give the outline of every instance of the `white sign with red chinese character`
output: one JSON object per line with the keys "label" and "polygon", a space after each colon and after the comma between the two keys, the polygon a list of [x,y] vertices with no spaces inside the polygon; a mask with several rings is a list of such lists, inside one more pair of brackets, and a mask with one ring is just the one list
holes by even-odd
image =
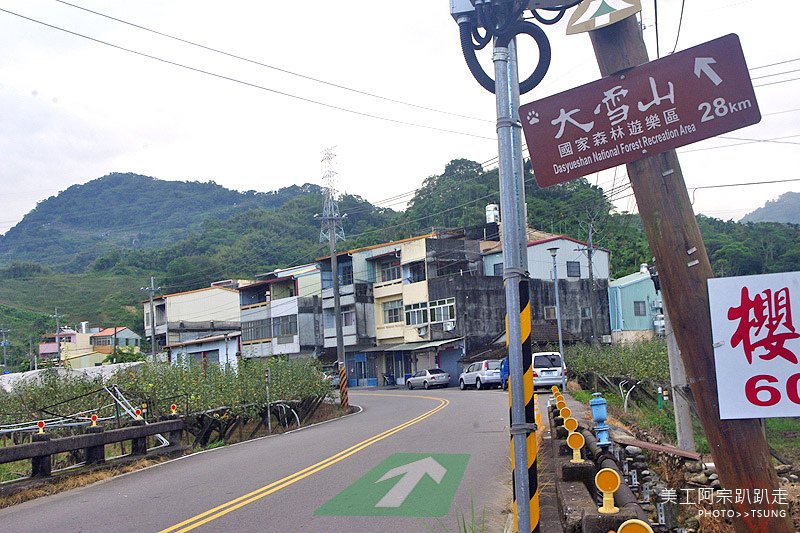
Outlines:
{"label": "white sign with red chinese character", "polygon": [[709,297],[720,414],[720,419],[763,418],[800,416],[800,335],[793,320],[794,315],[800,317],[800,272],[712,279],[708,280]]}

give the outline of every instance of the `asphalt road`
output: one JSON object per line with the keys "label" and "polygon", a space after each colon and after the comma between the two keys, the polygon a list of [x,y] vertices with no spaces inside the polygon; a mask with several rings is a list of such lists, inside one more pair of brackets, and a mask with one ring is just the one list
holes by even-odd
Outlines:
{"label": "asphalt road", "polygon": [[[458,515],[464,515],[469,525],[473,510],[479,523],[483,514],[487,521],[486,531],[501,531],[504,521],[501,513],[511,496],[508,451],[507,395],[499,391],[461,391],[453,388],[427,391],[395,390],[351,393],[351,403],[363,407],[361,413],[291,433],[199,453],[92,485],[0,510],[0,531],[105,532],[251,531],[392,532],[457,530]],[[399,474],[378,480],[389,468],[432,456],[444,465],[418,483]],[[401,511],[390,507],[407,498],[402,516],[363,516],[378,509],[377,514]],[[441,516],[417,510],[437,502],[446,514]],[[374,503],[392,489],[394,504]],[[332,502],[325,504],[363,477],[367,479]],[[458,461],[467,463],[459,479]],[[314,513],[324,508],[328,514]],[[420,455],[395,456],[399,453]]]}

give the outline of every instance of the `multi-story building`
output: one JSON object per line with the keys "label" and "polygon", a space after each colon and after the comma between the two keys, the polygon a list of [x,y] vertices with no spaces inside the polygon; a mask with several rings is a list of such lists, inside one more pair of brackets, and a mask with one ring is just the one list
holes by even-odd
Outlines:
{"label": "multi-story building", "polygon": [[[574,238],[528,229],[527,255],[531,297],[532,342],[539,344],[558,343],[553,262],[554,252],[558,276],[559,304],[561,313],[562,336],[566,342],[590,341],[595,334],[601,340],[608,337],[609,329],[608,280],[609,276],[609,253],[606,249],[594,247],[592,258],[592,276],[590,281],[588,250],[587,244]],[[488,276],[502,277],[503,261],[502,247],[499,242],[483,242],[484,273]],[[592,332],[592,309],[595,316],[598,332]]]}
{"label": "multi-story building", "polygon": [[[352,283],[340,287],[342,314],[344,329],[346,365],[351,386],[371,386],[393,382],[403,384],[405,377],[422,368],[440,367],[450,372],[455,385],[458,375],[458,362],[472,347],[490,340],[503,329],[503,316],[495,310],[502,299],[502,281],[483,277],[479,241],[465,238],[464,232],[439,232],[376,246],[348,251],[338,256],[340,277]],[[325,327],[326,348],[335,348],[335,331],[333,321],[333,291],[325,285],[330,278],[330,257],[320,260],[323,273],[323,311],[328,310],[330,328]],[[349,322],[345,314],[352,316]]]}
{"label": "multi-story building", "polygon": [[127,347],[139,353],[140,336],[126,327],[116,327],[101,329],[99,327],[89,326],[87,322],[82,322],[79,328],[75,329],[66,326],[62,327],[59,334],[49,334],[44,337],[43,342],[39,344],[39,358],[43,361],[49,361],[60,366],[75,368],[83,368],[101,365],[106,361],[107,356],[113,352],[115,342],[117,347]]}
{"label": "multi-story building", "polygon": [[[237,290],[224,287],[211,286],[206,288],[154,297],[153,304],[155,319],[155,340],[157,351],[163,350],[166,345],[179,343],[215,334],[231,333],[240,330],[239,315],[240,311],[239,296]],[[145,336],[152,339],[150,308],[149,299],[143,302]]]}
{"label": "multi-story building", "polygon": [[241,341],[242,356],[246,358],[280,355],[289,356],[318,355],[322,346],[322,311],[320,295],[321,287],[320,269],[316,263],[278,270],[258,276],[255,282],[238,288],[242,334]]}

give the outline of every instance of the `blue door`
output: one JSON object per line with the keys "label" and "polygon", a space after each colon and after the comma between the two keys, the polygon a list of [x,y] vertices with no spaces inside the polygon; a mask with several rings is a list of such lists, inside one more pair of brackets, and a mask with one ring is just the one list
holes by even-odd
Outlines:
{"label": "blue door", "polygon": [[438,352],[439,363],[439,367],[450,374],[450,385],[454,386],[458,384],[458,378],[460,373],[458,367],[458,359],[461,357],[462,353],[461,349],[450,349],[444,350]]}

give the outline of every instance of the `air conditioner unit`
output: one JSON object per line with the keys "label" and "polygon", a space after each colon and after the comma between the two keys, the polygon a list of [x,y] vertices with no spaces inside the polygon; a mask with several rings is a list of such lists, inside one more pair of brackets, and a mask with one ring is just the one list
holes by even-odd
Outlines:
{"label": "air conditioner unit", "polygon": [[418,335],[421,337],[425,336],[426,335],[428,330],[428,326],[421,326],[417,328]]}
{"label": "air conditioner unit", "polygon": [[455,321],[447,321],[443,323],[443,330],[446,331],[453,331],[455,328]]}
{"label": "air conditioner unit", "polygon": [[611,335],[602,335],[601,340],[602,343],[607,344],[611,344],[612,340],[612,339]]}

